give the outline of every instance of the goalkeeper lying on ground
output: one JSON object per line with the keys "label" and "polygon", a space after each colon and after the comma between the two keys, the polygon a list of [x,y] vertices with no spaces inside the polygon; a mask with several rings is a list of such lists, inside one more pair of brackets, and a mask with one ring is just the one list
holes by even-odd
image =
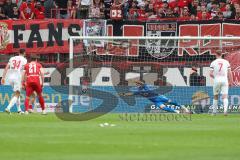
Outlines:
{"label": "goalkeeper lying on ground", "polygon": [[135,81],[136,84],[138,88],[138,90],[133,92],[125,93],[120,93],[121,96],[125,96],[140,95],[143,97],[147,98],[149,100],[154,103],[157,109],[161,109],[168,112],[180,113],[180,111],[175,109],[173,109],[167,106],[168,105],[173,105],[178,107],[184,111],[186,113],[191,113],[186,107],[182,106],[175,102],[173,102],[165,96],[164,95],[160,95],[149,88],[150,87],[143,82],[141,81]]}

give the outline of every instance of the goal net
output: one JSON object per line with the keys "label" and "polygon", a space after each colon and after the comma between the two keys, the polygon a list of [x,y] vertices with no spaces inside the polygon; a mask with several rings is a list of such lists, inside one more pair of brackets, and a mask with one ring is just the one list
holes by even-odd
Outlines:
{"label": "goal net", "polygon": [[[156,93],[167,96],[168,98],[181,104],[197,113],[206,113],[211,112],[211,100],[213,96],[212,89],[212,81],[209,75],[209,65],[215,58],[215,54],[217,50],[221,50],[225,58],[229,60],[234,68],[234,85],[237,85],[240,79],[238,69],[236,65],[238,63],[233,54],[237,55],[240,48],[240,37],[70,37],[70,43],[69,66],[68,74],[69,82],[69,98],[71,102],[70,108],[70,112],[86,112],[90,111],[99,112],[153,112],[157,110],[157,107],[144,97],[138,96],[123,96],[119,93],[133,92],[137,89],[135,83],[136,80],[140,80],[150,86]],[[238,100],[232,99],[230,102],[231,110],[234,110],[234,105],[238,105]],[[229,92],[231,99],[231,95],[237,95],[237,87],[232,87]],[[219,104],[219,111],[221,112],[223,108]]]}

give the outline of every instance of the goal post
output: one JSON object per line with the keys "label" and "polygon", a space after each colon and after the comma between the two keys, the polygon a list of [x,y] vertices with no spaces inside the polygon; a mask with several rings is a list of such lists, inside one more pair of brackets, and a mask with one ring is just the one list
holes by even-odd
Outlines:
{"label": "goal post", "polygon": [[[206,36],[202,37],[182,36],[161,37],[155,36],[144,36],[142,37],[128,36],[123,37],[119,36],[71,36],[69,43],[69,70],[72,74],[68,74],[69,80],[69,99],[71,103],[69,110],[70,112],[83,111],[87,111],[95,108],[100,101],[96,100],[90,95],[90,101],[89,106],[79,110],[75,108],[82,105],[74,105],[76,97],[74,93],[77,85],[81,88],[93,88],[106,93],[112,94],[120,99],[113,110],[117,112],[147,112],[151,105],[148,101],[141,97],[137,97],[137,100],[124,98],[118,95],[118,93],[127,90],[131,91],[131,87],[134,87],[134,80],[140,80],[159,89],[156,91],[167,96],[172,99],[184,105],[189,106],[193,105],[203,111],[206,105],[209,109],[211,105],[210,100],[212,96],[212,82],[209,76],[209,65],[211,61],[215,59],[215,50],[221,50],[227,58],[231,53],[240,51],[240,37],[214,37]],[[192,72],[196,72],[197,76],[192,78]],[[135,107],[130,108],[131,104]],[[89,92],[85,95],[93,93]],[[82,94],[76,96],[84,96]],[[237,89],[232,92],[237,92]],[[203,106],[201,103],[205,103]]]}

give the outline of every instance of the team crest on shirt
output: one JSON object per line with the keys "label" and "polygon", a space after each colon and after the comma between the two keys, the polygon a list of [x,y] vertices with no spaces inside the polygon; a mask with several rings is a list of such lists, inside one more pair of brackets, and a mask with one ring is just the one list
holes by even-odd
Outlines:
{"label": "team crest on shirt", "polygon": [[[173,40],[167,39],[162,40],[158,39],[160,40],[146,40],[146,42],[145,43],[147,52],[152,56],[159,59],[163,59],[167,57],[173,53],[176,49],[177,45],[177,40]],[[146,26],[146,36],[157,37],[163,37],[176,36],[177,34],[177,24],[175,23],[147,23]]]}
{"label": "team crest on shirt", "polygon": [[10,41],[10,36],[8,30],[8,25],[6,23],[2,22],[0,22],[0,50],[1,50],[5,49]]}

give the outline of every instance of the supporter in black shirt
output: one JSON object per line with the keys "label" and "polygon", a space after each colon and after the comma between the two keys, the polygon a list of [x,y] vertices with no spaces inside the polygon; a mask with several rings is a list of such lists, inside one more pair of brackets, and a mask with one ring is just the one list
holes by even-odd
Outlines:
{"label": "supporter in black shirt", "polygon": [[5,0],[0,0],[0,7],[4,7],[5,3]]}
{"label": "supporter in black shirt", "polygon": [[60,13],[59,18],[64,19],[68,18],[67,10],[67,6],[68,0],[55,0],[56,4],[58,7],[59,10],[60,8]]}
{"label": "supporter in black shirt", "polygon": [[48,18],[52,18],[52,16],[51,13],[52,15],[51,10],[53,9],[57,6],[56,5],[54,1],[55,0],[45,0],[44,3],[45,13],[45,17]]}
{"label": "supporter in black shirt", "polygon": [[104,6],[104,14],[106,19],[110,19],[110,9],[113,3],[113,0],[103,0]]}
{"label": "supporter in black shirt", "polygon": [[0,20],[7,19],[6,15],[5,15],[3,7],[0,7]]}
{"label": "supporter in black shirt", "polygon": [[15,7],[14,5],[12,13],[10,14],[9,18],[14,19],[19,19],[20,14],[18,9],[16,5]]}
{"label": "supporter in black shirt", "polygon": [[198,0],[193,0],[191,3],[190,2],[188,6],[190,14],[198,15],[197,14],[197,8],[199,4]]}
{"label": "supporter in black shirt", "polygon": [[17,5],[12,3],[11,0],[6,0],[6,2],[4,6],[4,12],[7,18],[8,16],[8,18],[12,17],[13,12],[13,8],[17,6]]}

